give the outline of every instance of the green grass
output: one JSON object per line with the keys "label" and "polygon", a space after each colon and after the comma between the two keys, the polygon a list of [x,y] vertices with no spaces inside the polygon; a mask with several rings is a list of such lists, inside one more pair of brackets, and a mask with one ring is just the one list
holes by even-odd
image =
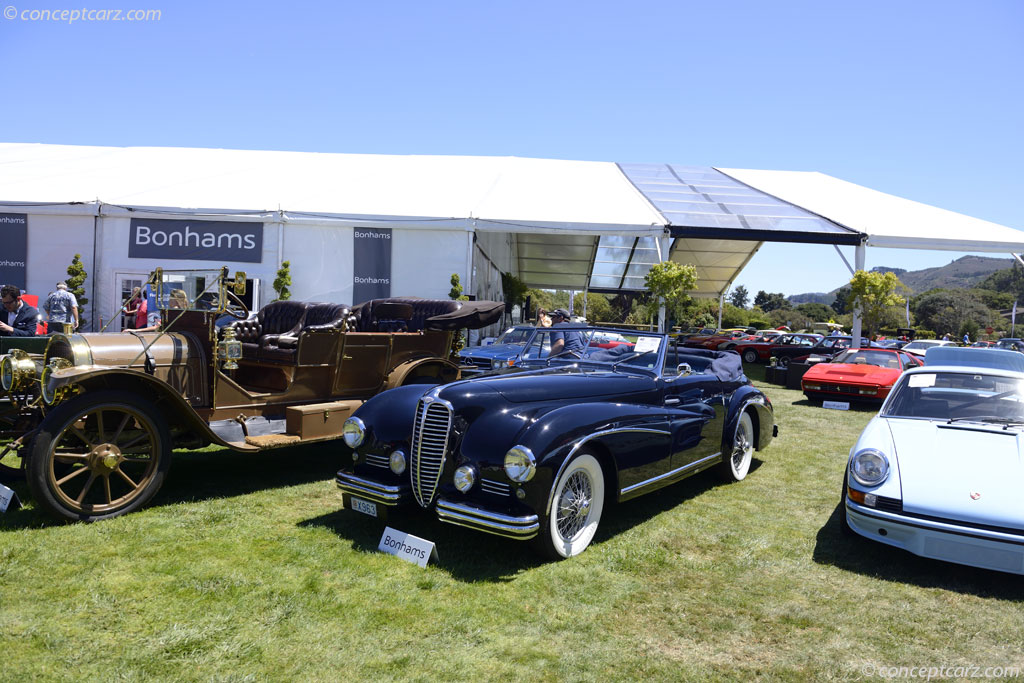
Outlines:
{"label": "green grass", "polygon": [[424,569],[376,552],[382,526],[356,513],[342,511],[332,475],[339,463],[333,446],[315,446],[253,456],[217,450],[177,454],[166,485],[149,509],[95,525],[53,524],[29,505],[0,517],[0,680],[567,680],[862,679],[863,666],[1024,666],[1024,586],[1019,577],[929,561],[887,547],[840,536],[835,512],[847,453],[872,411],[828,411],[807,404],[800,393],[759,383],[773,400],[781,433],[744,482],[723,486],[708,472],[641,499],[608,509],[594,545],[577,559],[542,564],[525,545],[411,516],[394,517],[392,525],[437,542],[441,561]]}

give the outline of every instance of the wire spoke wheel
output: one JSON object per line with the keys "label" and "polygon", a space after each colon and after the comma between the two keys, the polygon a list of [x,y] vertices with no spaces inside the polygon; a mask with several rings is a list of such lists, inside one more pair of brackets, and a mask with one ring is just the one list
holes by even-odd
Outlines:
{"label": "wire spoke wheel", "polygon": [[589,546],[597,530],[604,505],[605,482],[601,465],[595,457],[588,453],[580,453],[566,466],[553,487],[549,514],[536,540],[538,549],[545,556],[554,559],[562,559],[578,555]]}
{"label": "wire spoke wheel", "polygon": [[47,417],[31,449],[29,482],[34,496],[44,508],[60,517],[89,521],[118,515],[140,506],[150,499],[162,483],[169,462],[170,441],[165,422],[151,405],[137,396],[131,395],[131,400],[122,400],[123,392],[101,392],[95,396],[85,394],[69,402]]}
{"label": "wire spoke wheel", "polygon": [[725,480],[730,482],[739,481],[745,478],[749,470],[754,450],[754,432],[753,421],[749,413],[745,411],[739,417],[732,441],[726,445],[727,454],[725,454],[719,468],[720,473]]}

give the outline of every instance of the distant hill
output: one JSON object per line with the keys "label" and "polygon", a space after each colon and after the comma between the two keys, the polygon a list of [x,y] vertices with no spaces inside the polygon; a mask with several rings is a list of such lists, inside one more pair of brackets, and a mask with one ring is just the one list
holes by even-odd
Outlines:
{"label": "distant hill", "polygon": [[[899,268],[881,266],[871,269],[876,272],[894,272],[915,294],[935,288],[969,288],[977,285],[994,272],[1010,268],[1014,262],[1012,259],[972,256],[964,256],[944,266],[914,271],[909,271]],[[811,302],[831,305],[836,293],[843,285],[826,293],[805,293],[786,297],[793,305]]]}

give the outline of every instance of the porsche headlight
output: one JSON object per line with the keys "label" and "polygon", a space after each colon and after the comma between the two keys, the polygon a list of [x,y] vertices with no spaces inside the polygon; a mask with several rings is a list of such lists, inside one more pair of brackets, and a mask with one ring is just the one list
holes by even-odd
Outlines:
{"label": "porsche headlight", "polygon": [[504,469],[508,477],[513,481],[519,483],[523,483],[529,481],[534,476],[536,469],[536,460],[531,450],[524,446],[515,446],[506,453],[504,460]]}
{"label": "porsche headlight", "polygon": [[476,474],[474,468],[468,464],[458,467],[454,474],[453,481],[455,486],[460,492],[465,493],[469,491],[475,482]]}
{"label": "porsche headlight", "polygon": [[365,425],[361,419],[353,416],[347,419],[343,427],[343,438],[346,444],[351,448],[355,448],[363,443],[365,436]]}
{"label": "porsche headlight", "polygon": [[889,474],[890,469],[888,460],[885,454],[875,449],[868,448],[859,451],[855,454],[850,463],[850,473],[857,482],[865,486],[874,487],[885,481]]}

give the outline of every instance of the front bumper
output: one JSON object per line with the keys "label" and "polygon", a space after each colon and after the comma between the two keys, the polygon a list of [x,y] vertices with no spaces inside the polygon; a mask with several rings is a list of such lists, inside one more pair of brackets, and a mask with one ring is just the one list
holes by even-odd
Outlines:
{"label": "front bumper", "polygon": [[[438,498],[434,509],[440,521],[516,540],[527,540],[536,536],[540,528],[539,517],[534,514],[516,516],[494,511],[475,505],[448,500],[442,496]],[[370,501],[386,507],[395,507],[413,502],[414,498],[410,484],[387,485],[340,470],[336,476],[336,483],[339,489],[346,494]]]}
{"label": "front bumper", "polygon": [[1017,534],[918,518],[862,506],[846,498],[845,504],[848,524],[856,533],[869,539],[900,548],[922,557],[1017,574],[1024,574],[1024,533]]}
{"label": "front bumper", "polygon": [[339,471],[336,476],[336,483],[339,489],[348,494],[361,498],[389,507],[395,507],[413,500],[413,496],[410,485],[406,483],[398,485],[386,485],[343,471]]}

